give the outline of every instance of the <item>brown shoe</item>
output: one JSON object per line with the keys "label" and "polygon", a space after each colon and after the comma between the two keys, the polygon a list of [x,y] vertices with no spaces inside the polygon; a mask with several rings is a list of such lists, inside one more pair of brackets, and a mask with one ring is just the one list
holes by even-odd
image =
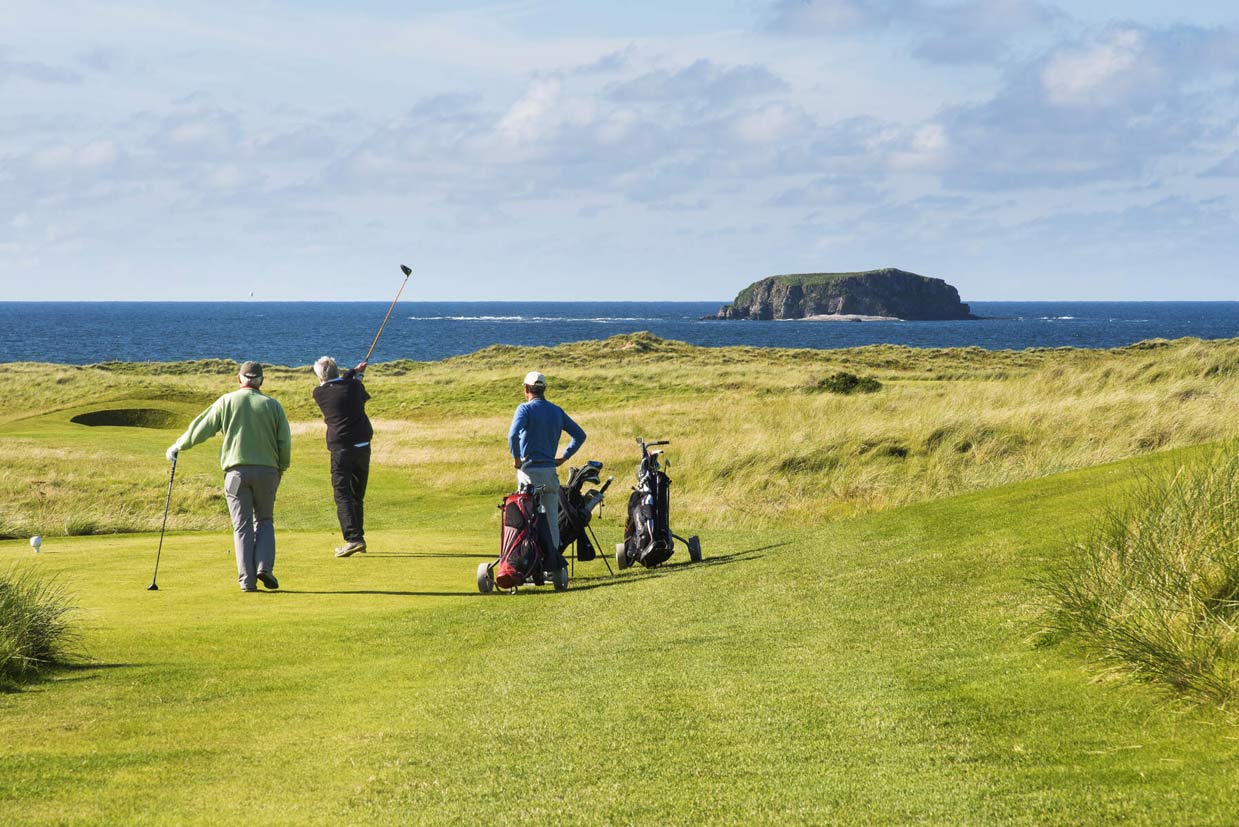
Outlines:
{"label": "brown shoe", "polygon": [[355,542],[347,542],[344,546],[335,548],[335,556],[340,558],[344,557],[348,557],[356,553],[366,553],[366,546],[364,542]]}

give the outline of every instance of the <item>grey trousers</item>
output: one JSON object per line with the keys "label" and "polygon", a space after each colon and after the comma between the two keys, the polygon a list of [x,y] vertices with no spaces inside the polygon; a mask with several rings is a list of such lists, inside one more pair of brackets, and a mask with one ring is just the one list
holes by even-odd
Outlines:
{"label": "grey trousers", "polygon": [[559,489],[560,485],[556,467],[547,468],[525,468],[518,470],[516,476],[518,484],[530,484],[542,489],[541,503],[545,510],[546,517],[555,550],[560,544],[559,518]]}
{"label": "grey trousers", "polygon": [[275,558],[275,542],[273,516],[276,494],[280,481],[280,473],[275,467],[242,465],[232,467],[225,472],[224,489],[234,529],[234,544],[240,588],[248,590],[256,589],[256,578],[259,573],[273,573]]}

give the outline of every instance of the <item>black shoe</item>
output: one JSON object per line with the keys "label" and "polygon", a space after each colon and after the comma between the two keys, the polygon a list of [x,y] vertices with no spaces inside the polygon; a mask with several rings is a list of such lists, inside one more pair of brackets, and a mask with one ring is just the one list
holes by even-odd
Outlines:
{"label": "black shoe", "polygon": [[261,572],[257,574],[258,580],[269,590],[279,590],[279,585],[278,581],[272,573]]}
{"label": "black shoe", "polygon": [[242,587],[241,590],[243,592],[256,592],[259,590],[255,587]]}

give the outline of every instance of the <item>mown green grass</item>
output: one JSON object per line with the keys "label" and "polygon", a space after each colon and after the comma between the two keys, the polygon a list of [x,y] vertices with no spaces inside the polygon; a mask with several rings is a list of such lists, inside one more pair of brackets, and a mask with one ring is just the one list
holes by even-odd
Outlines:
{"label": "mown green grass", "polygon": [[1029,640],[1038,615],[1027,578],[1061,555],[1064,536],[1086,528],[1099,508],[1132,481],[1133,468],[1120,464],[814,528],[706,533],[707,564],[608,578],[599,562],[583,567],[572,591],[482,597],[473,590],[473,568],[494,547],[493,533],[478,525],[443,525],[427,514],[426,526],[376,532],[368,556],[335,561],[325,532],[280,533],[281,593],[236,593],[226,534],[182,534],[166,541],[160,592],[146,592],[155,537],[72,538],[50,542],[37,558],[16,542],[0,544],[0,553],[66,578],[82,605],[86,642],[100,665],[0,700],[0,800],[9,823],[647,823],[1230,824],[1239,801],[1239,745],[1232,725],[1210,710],[1176,710],[1140,687],[1091,680],[1070,651],[1037,649]]}
{"label": "mown green grass", "polygon": [[[87,367],[7,366],[20,380],[0,411],[0,485],[15,493],[0,506],[9,533],[50,535],[38,557],[23,540],[0,542],[0,560],[63,578],[81,609],[77,620],[94,664],[0,699],[0,812],[5,823],[208,823],[1231,824],[1239,801],[1239,732],[1224,711],[1174,705],[1143,685],[1098,679],[1071,645],[1038,647],[1042,599],[1034,584],[1161,455],[1093,468],[1096,463],[1234,435],[1239,343],[1160,342],[1111,352],[868,349],[828,353],[695,348],[636,335],[551,349],[495,348],[445,363],[377,365],[370,380],[379,427],[368,507],[370,554],[340,561],[321,430],[310,407],[308,369],[269,369],[268,384],[294,417],[294,461],[277,503],[279,593],[240,594],[237,589],[214,441],[181,455],[158,592],[147,592],[169,470],[161,455],[177,430],[73,426],[74,414],[107,408],[165,408],[187,419],[231,386],[227,363]],[[512,483],[503,440],[520,378],[532,366],[551,375],[555,394],[592,434],[581,457],[602,459],[617,477],[610,508],[596,525],[604,549],[617,539],[637,434],[672,438],[674,527],[702,537],[708,562],[608,577],[601,561],[582,566],[570,591],[478,596],[473,571],[497,546],[496,500]],[[880,379],[878,393],[842,396],[813,390],[822,379],[843,370]],[[100,531],[145,529],[147,533],[82,538],[54,530],[77,519]]]}

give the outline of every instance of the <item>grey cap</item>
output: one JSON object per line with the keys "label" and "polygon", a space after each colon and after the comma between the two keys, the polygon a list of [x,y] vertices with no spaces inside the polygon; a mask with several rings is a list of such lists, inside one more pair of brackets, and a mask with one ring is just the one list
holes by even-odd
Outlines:
{"label": "grey cap", "polygon": [[239,374],[248,378],[263,378],[263,368],[260,363],[252,361],[246,361],[240,367]]}
{"label": "grey cap", "polygon": [[524,377],[524,385],[533,387],[546,388],[546,379],[542,373],[535,371],[531,371]]}

